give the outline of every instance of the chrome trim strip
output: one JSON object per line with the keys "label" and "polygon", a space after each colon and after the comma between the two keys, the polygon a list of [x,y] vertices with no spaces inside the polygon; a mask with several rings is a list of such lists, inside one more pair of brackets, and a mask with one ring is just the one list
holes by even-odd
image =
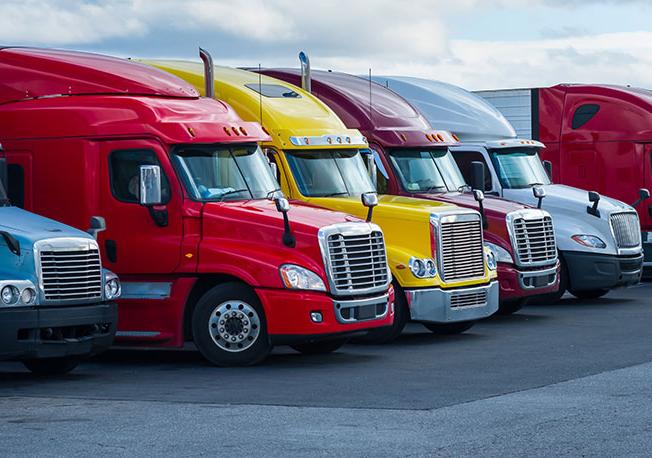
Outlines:
{"label": "chrome trim strip", "polygon": [[[554,284],[557,280],[557,266],[555,265],[554,267],[547,269],[539,271],[525,272],[518,271],[518,277],[521,288],[526,289],[532,290],[537,289],[546,288]],[[527,278],[533,278],[540,277],[554,274],[553,280],[550,282],[542,286],[527,286],[524,281]]]}
{"label": "chrome trim strip", "polygon": [[162,334],[160,333],[162,332],[152,331],[117,331],[115,335],[117,336],[115,337],[156,337]]}
{"label": "chrome trim strip", "polygon": [[172,282],[122,282],[122,292],[121,299],[125,299],[132,300],[136,299],[155,300],[161,300],[168,299],[171,294]]}

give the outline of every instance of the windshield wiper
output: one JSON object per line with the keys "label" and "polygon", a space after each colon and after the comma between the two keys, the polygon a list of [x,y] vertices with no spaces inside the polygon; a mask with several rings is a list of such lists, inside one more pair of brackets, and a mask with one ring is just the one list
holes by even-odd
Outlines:
{"label": "windshield wiper", "polygon": [[317,197],[332,197],[345,195],[349,196],[350,195],[349,192],[345,191],[341,192],[337,192],[321,195]]}
{"label": "windshield wiper", "polygon": [[245,188],[243,189],[235,189],[227,191],[220,196],[220,198],[219,202],[223,202],[224,198],[229,195],[239,193],[245,192],[249,192],[249,189]]}
{"label": "windshield wiper", "polygon": [[446,186],[431,186],[424,192],[427,194],[428,194],[438,189],[438,190],[442,190],[444,192],[448,191]]}

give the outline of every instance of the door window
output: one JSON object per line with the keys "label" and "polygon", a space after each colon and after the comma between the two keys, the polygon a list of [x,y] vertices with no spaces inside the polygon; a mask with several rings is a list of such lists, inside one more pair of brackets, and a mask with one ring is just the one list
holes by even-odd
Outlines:
{"label": "door window", "polygon": [[485,173],[484,174],[485,178],[484,191],[489,192],[493,190],[493,187],[491,174],[484,157],[481,153],[468,151],[454,151],[453,157],[459,168],[467,184],[471,182],[471,176],[472,172],[471,165],[472,162],[481,162],[484,166]]}
{"label": "door window", "polygon": [[[112,152],[109,159],[109,166],[112,194],[118,201],[129,203],[139,203],[139,186],[140,166],[145,165],[156,165],[162,167],[154,152],[150,150],[124,150]],[[162,203],[168,203],[170,196],[170,188],[168,180],[164,172],[161,169],[162,199]]]}
{"label": "door window", "polygon": [[583,126],[591,120],[600,110],[600,106],[596,104],[585,104],[579,107],[578,107],[574,114],[572,121],[572,129],[577,129]]}

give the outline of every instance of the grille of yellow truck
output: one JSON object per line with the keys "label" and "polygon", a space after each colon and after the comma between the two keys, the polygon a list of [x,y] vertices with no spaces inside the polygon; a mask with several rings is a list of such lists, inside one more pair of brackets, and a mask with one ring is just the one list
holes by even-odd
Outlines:
{"label": "grille of yellow truck", "polygon": [[641,237],[639,221],[637,214],[632,212],[626,213],[615,213],[610,215],[610,222],[616,241],[618,248],[637,248],[641,243]]}
{"label": "grille of yellow truck", "polygon": [[42,276],[42,285],[46,300],[55,300],[59,301],[74,300],[101,299],[102,293],[102,276],[99,249],[84,249],[69,251],[40,251],[40,264]]}
{"label": "grille of yellow truck", "polygon": [[453,293],[450,300],[450,304],[451,308],[460,308],[467,307],[482,306],[486,305],[487,301],[487,290],[478,290],[476,291],[466,292],[462,291]]}
{"label": "grille of yellow truck", "polygon": [[440,228],[441,233],[440,246],[440,268],[442,277],[446,282],[456,281],[480,277],[484,276],[484,254],[481,222],[479,216],[472,219],[442,221]]}
{"label": "grille of yellow truck", "polygon": [[344,294],[372,288],[380,288],[388,284],[388,270],[382,231],[373,231],[367,234],[360,234],[350,235],[339,233],[328,235],[328,248],[331,265],[332,281],[336,293]]}
{"label": "grille of yellow truck", "polygon": [[519,218],[515,218],[512,223],[514,237],[516,258],[516,264],[523,266],[532,266],[555,263],[557,258],[557,251],[552,218],[548,216],[533,219]]}

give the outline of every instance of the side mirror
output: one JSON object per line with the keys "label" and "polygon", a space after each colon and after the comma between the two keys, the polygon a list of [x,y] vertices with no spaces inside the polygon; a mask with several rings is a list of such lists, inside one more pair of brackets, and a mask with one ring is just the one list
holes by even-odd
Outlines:
{"label": "side mirror", "polygon": [[363,205],[368,208],[368,211],[366,221],[370,222],[372,218],[373,208],[378,205],[378,195],[372,192],[369,192],[361,194],[361,200]]}
{"label": "side mirror", "polygon": [[[0,158],[0,186],[2,186],[6,191],[8,188],[8,170],[7,163],[5,158]],[[0,146],[0,151],[2,151],[1,144]]]}
{"label": "side mirror", "polygon": [[481,190],[484,191],[485,187],[485,168],[483,163],[478,161],[474,161],[470,163],[471,169],[471,183],[469,183],[473,189]]}
{"label": "side mirror", "polygon": [[106,230],[106,223],[104,218],[99,216],[92,216],[90,220],[90,228],[86,231],[97,240],[98,233]]}
{"label": "side mirror", "polygon": [[541,209],[542,205],[542,201],[544,197],[545,198],[546,194],[545,190],[543,187],[539,186],[534,186],[532,189],[533,194],[536,199],[538,199],[537,209]]}
{"label": "side mirror", "polygon": [[635,207],[650,197],[650,192],[648,189],[642,188],[639,191],[639,199],[631,205],[633,206],[631,207]]}
{"label": "side mirror", "polygon": [[600,217],[600,213],[598,209],[599,202],[601,197],[600,194],[594,191],[589,191],[588,194],[588,198],[589,202],[593,203],[593,205],[588,207],[587,208],[587,213],[597,217]]}
{"label": "side mirror", "polygon": [[274,198],[274,200],[277,211],[282,213],[286,213],[289,211],[290,207],[289,201],[284,197],[278,196]]}
{"label": "side mirror", "polygon": [[546,173],[550,181],[552,181],[553,167],[552,162],[548,160],[544,160],[543,162],[543,166]]}
{"label": "side mirror", "polygon": [[140,204],[144,206],[154,206],[162,204],[162,194],[161,171],[159,166],[153,165],[142,165],[140,167],[139,194]]}
{"label": "side mirror", "polygon": [[485,198],[484,193],[483,191],[476,189],[474,189],[473,192],[474,199],[478,202],[482,202],[484,199]]}

